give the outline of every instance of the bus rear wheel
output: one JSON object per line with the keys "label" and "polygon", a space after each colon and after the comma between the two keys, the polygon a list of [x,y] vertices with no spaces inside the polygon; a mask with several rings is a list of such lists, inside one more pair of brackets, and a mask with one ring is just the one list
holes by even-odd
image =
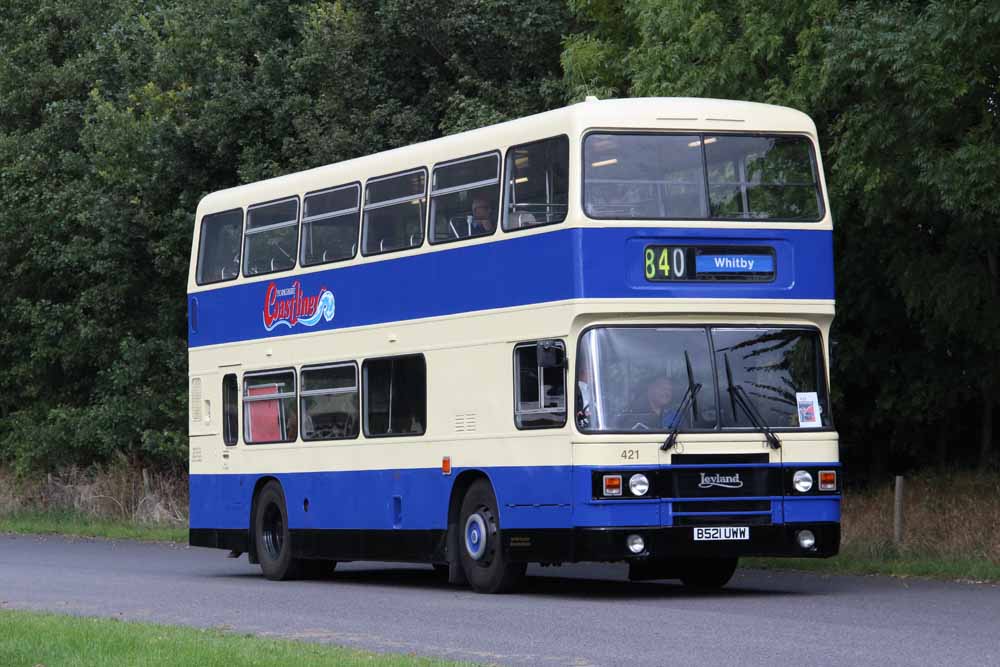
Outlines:
{"label": "bus rear wheel", "polygon": [[281,487],[277,482],[271,481],[264,486],[258,495],[254,508],[253,526],[256,550],[262,571],[266,578],[272,580],[285,580],[298,578],[302,574],[303,562],[292,557],[292,553],[287,511],[284,497]]}
{"label": "bus rear wheel", "polygon": [[525,573],[527,563],[510,563],[503,553],[497,503],[491,485],[486,480],[478,480],[471,485],[462,502],[458,528],[461,532],[458,542],[462,568],[473,590],[480,593],[504,593],[513,589]]}
{"label": "bus rear wheel", "polygon": [[686,587],[703,590],[713,590],[722,588],[728,583],[734,574],[738,563],[738,558],[715,558],[689,561],[684,565],[680,579]]}

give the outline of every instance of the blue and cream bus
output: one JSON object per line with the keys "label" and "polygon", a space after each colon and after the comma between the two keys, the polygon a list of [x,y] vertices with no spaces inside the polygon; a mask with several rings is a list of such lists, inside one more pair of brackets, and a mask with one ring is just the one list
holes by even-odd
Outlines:
{"label": "blue and cream bus", "polygon": [[664,98],[596,101],[592,99],[566,108],[210,194],[198,206],[188,286],[190,387],[190,544],[246,553],[271,580],[316,575],[346,560],[424,562],[483,593],[510,590],[532,562],[627,561],[632,579],[678,578],[691,587],[718,587],[730,580],[740,556],[828,557],[839,551],[841,474],[829,400],[828,347],[834,304],[832,225],[814,123],[792,109],[734,101]]}

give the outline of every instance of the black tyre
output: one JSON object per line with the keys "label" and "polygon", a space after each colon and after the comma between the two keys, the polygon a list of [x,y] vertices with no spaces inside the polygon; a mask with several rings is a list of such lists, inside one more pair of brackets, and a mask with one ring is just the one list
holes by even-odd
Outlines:
{"label": "black tyre", "polygon": [[734,574],[738,563],[738,558],[727,558],[705,559],[685,563],[680,578],[683,584],[690,588],[705,590],[712,590],[724,587],[730,580]]}
{"label": "black tyre", "polygon": [[258,495],[255,505],[253,521],[254,536],[257,554],[264,577],[273,580],[285,580],[299,578],[302,574],[303,562],[292,557],[290,536],[285,499],[280,485],[272,480],[264,486]]}
{"label": "black tyre", "polygon": [[501,541],[501,530],[496,500],[491,486],[486,480],[478,480],[471,485],[463,499],[458,527],[460,560],[467,579],[474,590],[480,593],[503,593],[512,590],[525,573],[526,563],[509,563],[503,553]]}

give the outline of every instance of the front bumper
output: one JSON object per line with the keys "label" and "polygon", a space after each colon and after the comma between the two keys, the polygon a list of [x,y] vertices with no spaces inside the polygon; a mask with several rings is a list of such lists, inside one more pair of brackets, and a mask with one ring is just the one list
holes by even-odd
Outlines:
{"label": "front bumper", "polygon": [[[520,530],[504,531],[504,547],[507,555],[512,561],[538,562],[623,561],[699,557],[710,558],[752,556],[825,558],[838,554],[840,544],[840,523],[810,522],[750,526],[750,540],[694,542],[694,527],[645,527],[577,528],[562,530]],[[796,533],[804,528],[812,531],[816,539],[815,547],[806,551],[799,546]],[[638,555],[628,551],[625,538],[634,534],[640,535],[647,545],[645,551]]]}

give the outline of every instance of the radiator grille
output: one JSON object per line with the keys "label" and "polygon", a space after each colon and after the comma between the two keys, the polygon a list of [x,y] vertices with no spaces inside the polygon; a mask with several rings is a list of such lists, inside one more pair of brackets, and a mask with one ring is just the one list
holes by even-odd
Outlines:
{"label": "radiator grille", "polygon": [[770,512],[771,508],[771,503],[767,500],[753,500],[749,501],[689,502],[674,502],[672,511],[685,513],[692,512],[734,512],[765,511]]}
{"label": "radiator grille", "polygon": [[673,525],[678,526],[746,526],[769,525],[771,522],[771,517],[769,513],[766,515],[720,515],[698,516],[675,516]]}

